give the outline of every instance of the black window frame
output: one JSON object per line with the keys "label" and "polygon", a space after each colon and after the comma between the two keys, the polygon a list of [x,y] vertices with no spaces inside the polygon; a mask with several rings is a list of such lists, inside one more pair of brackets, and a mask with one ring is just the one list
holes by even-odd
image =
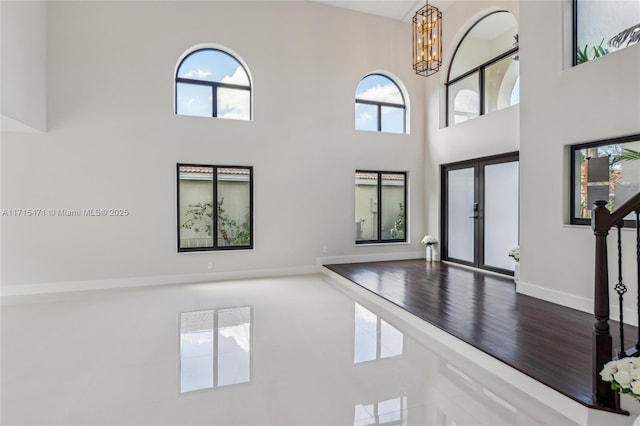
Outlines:
{"label": "black window frame", "polygon": [[[478,73],[479,103],[478,116],[482,116],[486,114],[485,101],[485,70],[490,66],[510,56],[514,56],[519,54],[519,44],[496,56],[452,79],[451,78],[451,66],[450,64],[445,85],[446,91],[446,102],[445,127],[452,125],[449,115],[450,97],[449,86],[454,84],[468,77],[477,72]],[[467,31],[461,39],[454,52],[451,63],[455,60],[458,50],[471,31],[482,21],[492,15],[498,13],[511,13],[506,10],[497,10],[486,15],[476,21]]]}
{"label": "black window frame", "polygon": [[[389,102],[368,100],[369,99],[359,99],[356,95],[355,100],[355,104],[360,104],[376,106],[377,114],[377,127],[376,132],[387,133],[397,133],[395,132],[387,132],[382,130],[382,107],[389,107],[402,109],[403,115],[403,129],[401,134],[407,134],[406,99],[399,85],[390,77],[384,74],[378,73],[371,73],[363,77],[360,82],[370,76],[380,76],[385,78],[395,85],[402,98],[402,104],[398,104]],[[367,130],[356,129],[356,130],[367,131]]]}
{"label": "black window frame", "polygon": [[[578,53],[578,35],[577,37],[578,29],[578,0],[572,0],[572,27],[573,25],[572,32],[572,66],[577,66],[578,64],[577,51]],[[573,217],[573,213],[570,215]]]}
{"label": "black window frame", "polygon": [[[178,114],[178,83],[210,87],[212,99],[212,114],[211,118],[224,118],[218,117],[217,104],[219,88],[225,88],[249,91],[249,121],[253,120],[253,91],[250,76],[245,66],[233,55],[221,49],[211,48],[203,48],[192,51],[182,59],[176,70],[174,89],[174,114],[184,116],[191,116],[184,114]],[[215,51],[227,55],[237,62],[242,68],[247,76],[249,82],[248,86],[226,83],[178,77],[181,67],[185,60],[193,55],[203,52],[204,51]]]}
{"label": "black window frame", "polygon": [[[409,220],[408,213],[409,209],[408,196],[408,172],[392,171],[387,171],[365,170],[359,169],[355,171],[355,176],[359,173],[373,174],[377,174],[377,225],[377,238],[368,240],[355,240],[356,245],[371,244],[405,243],[408,242],[408,228]],[[404,201],[404,238],[382,239],[382,215],[380,214],[382,210],[382,175],[386,174],[393,174],[402,175],[404,179],[403,193]]]}
{"label": "black window frame", "polygon": [[[176,168],[176,198],[177,204],[176,208],[177,216],[177,253],[192,252],[224,251],[239,250],[252,250],[254,247],[254,204],[253,181],[253,166],[225,165],[195,164],[191,163],[177,163]],[[218,220],[212,220],[212,247],[181,247],[181,231],[180,188],[180,167],[212,168],[212,181],[213,211],[217,211],[218,207],[217,189],[218,175],[218,169],[241,169],[249,171],[249,245],[236,245],[220,246],[217,241],[218,229]]]}
{"label": "black window frame", "polygon": [[[576,152],[582,149],[593,148],[603,146],[619,144],[631,142],[640,142],[640,134],[636,134],[626,136],[607,139],[572,145],[570,147],[570,210],[570,225],[580,225],[591,226],[591,218],[582,218],[576,217],[575,210],[576,202],[579,202],[576,198],[576,186],[575,188],[576,179],[580,177],[576,175]],[[624,220],[623,223],[624,227],[636,228],[636,223],[632,220]],[[596,206],[591,206],[590,211]]]}

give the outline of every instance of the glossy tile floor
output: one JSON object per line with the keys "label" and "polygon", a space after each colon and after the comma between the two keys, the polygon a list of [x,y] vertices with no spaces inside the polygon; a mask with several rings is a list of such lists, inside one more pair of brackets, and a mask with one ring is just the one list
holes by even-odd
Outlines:
{"label": "glossy tile floor", "polygon": [[[55,424],[60,425],[373,425],[578,425],[566,416],[566,402],[560,394],[551,399],[559,403],[553,407],[541,402],[534,389],[523,389],[502,373],[498,378],[468,356],[473,350],[459,353],[416,323],[323,275],[306,276],[161,287],[3,298],[1,314],[1,425]],[[629,425],[633,419],[616,416]]]}

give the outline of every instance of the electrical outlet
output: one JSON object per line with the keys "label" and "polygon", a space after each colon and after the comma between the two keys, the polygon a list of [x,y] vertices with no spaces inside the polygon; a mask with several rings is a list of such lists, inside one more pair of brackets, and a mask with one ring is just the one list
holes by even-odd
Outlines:
{"label": "electrical outlet", "polygon": [[328,248],[326,245],[322,247],[322,253],[326,253],[325,254],[328,252]]}
{"label": "electrical outlet", "polygon": [[214,269],[213,268],[213,262],[208,262],[207,267],[210,270]]}

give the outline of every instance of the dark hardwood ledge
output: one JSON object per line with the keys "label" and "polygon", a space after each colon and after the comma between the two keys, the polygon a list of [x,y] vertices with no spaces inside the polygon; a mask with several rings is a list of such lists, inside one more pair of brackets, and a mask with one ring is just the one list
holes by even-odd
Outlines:
{"label": "dark hardwood ledge", "polygon": [[[591,314],[517,293],[512,278],[441,262],[427,262],[423,259],[411,260],[323,265],[328,269],[370,291],[553,389],[588,407],[623,414],[628,412],[603,407],[594,402],[591,394],[592,368],[592,334],[594,318]],[[625,326],[626,347],[632,346],[637,336],[637,327]],[[618,322],[610,321],[615,348],[618,340]]]}

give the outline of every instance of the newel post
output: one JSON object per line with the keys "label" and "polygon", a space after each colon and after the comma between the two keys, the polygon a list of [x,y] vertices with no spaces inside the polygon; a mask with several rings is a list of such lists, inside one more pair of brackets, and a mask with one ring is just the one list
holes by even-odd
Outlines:
{"label": "newel post", "polygon": [[600,200],[595,202],[596,207],[592,211],[591,223],[595,238],[595,275],[594,312],[595,320],[593,334],[593,354],[592,358],[593,366],[593,395],[596,402],[615,409],[616,405],[615,393],[610,387],[610,383],[602,381],[599,374],[605,364],[612,359],[612,338],[609,325],[609,299],[607,253],[607,243],[606,239],[610,228],[610,213],[605,206],[608,202]]}

